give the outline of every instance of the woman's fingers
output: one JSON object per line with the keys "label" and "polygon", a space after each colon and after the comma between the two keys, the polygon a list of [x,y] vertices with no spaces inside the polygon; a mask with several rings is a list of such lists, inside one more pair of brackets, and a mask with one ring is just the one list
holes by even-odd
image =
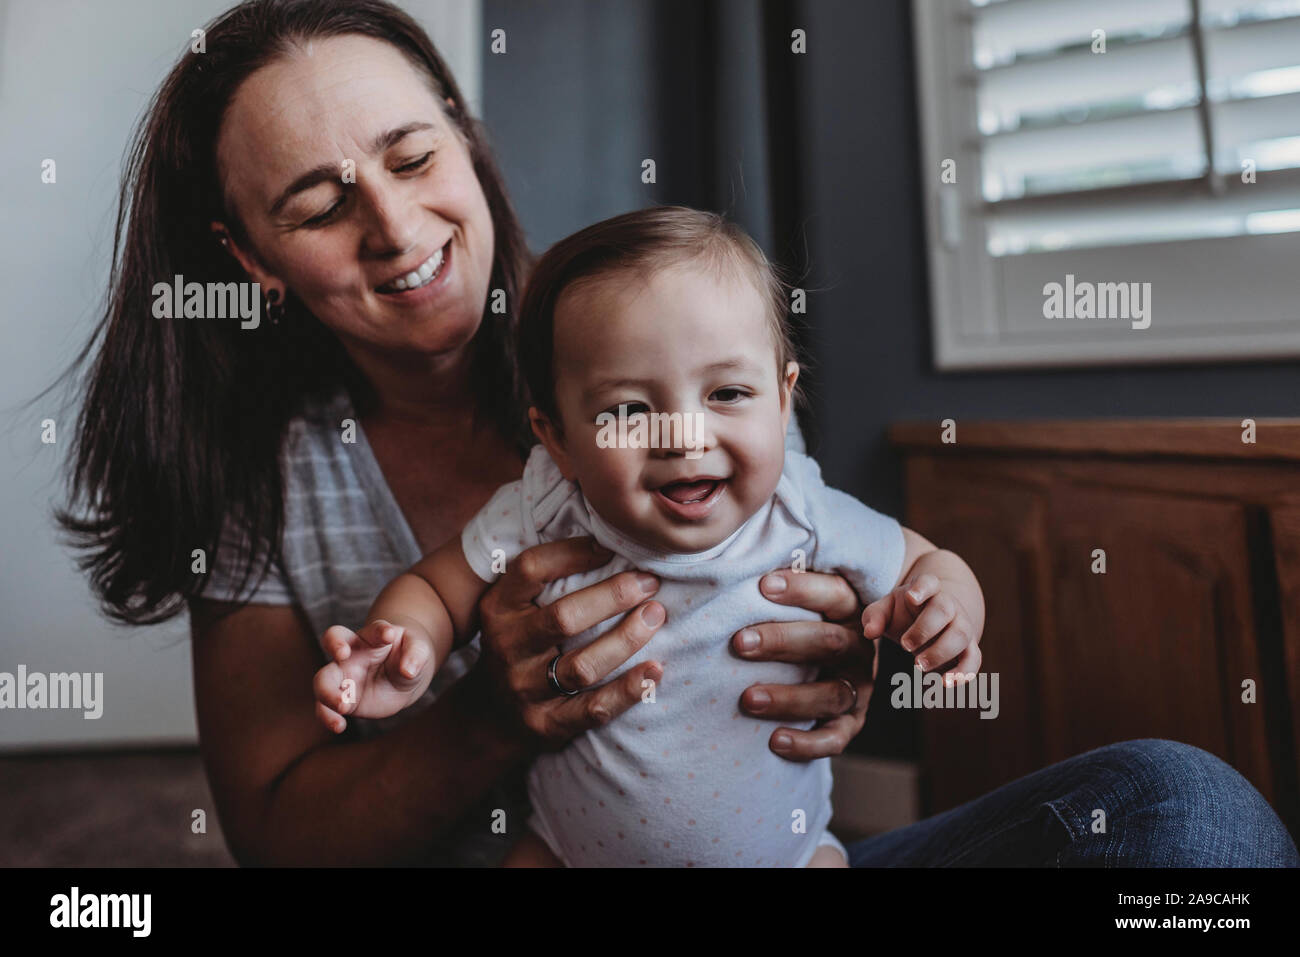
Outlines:
{"label": "woman's fingers", "polygon": [[799,761],[808,761],[841,754],[852,739],[861,729],[863,719],[851,714],[835,718],[807,731],[779,727],[770,737],[769,746],[774,753],[788,760]]}
{"label": "woman's fingers", "polygon": [[828,619],[837,621],[857,616],[860,606],[858,598],[846,580],[842,576],[812,572],[795,573],[789,570],[777,570],[764,576],[759,583],[761,593],[770,600],[780,604],[804,608],[818,613]]}
{"label": "woman's fingers", "polygon": [[[589,688],[603,680],[644,646],[666,619],[666,612],[663,605],[656,601],[649,601],[629,614],[617,625],[586,646],[562,656],[556,665],[556,675],[562,686],[570,690],[581,690]],[[553,694],[554,690],[546,683],[544,694]],[[547,667],[553,654],[546,658]]]}
{"label": "woman's fingers", "polygon": [[859,684],[853,685],[858,689],[856,708],[854,692],[843,680],[824,680],[797,685],[754,685],[744,691],[739,699],[742,710],[751,715],[779,720],[797,721],[808,720],[828,721],[846,714],[850,709],[863,710],[863,687]]}
{"label": "woman's fingers", "polygon": [[560,643],[634,607],[659,590],[659,581],[655,576],[641,572],[627,571],[564,596],[537,611],[539,627],[531,634],[536,646],[542,648]]}
{"label": "woman's fingers", "polygon": [[505,573],[491,590],[505,609],[523,609],[529,606],[548,582],[601,567],[611,559],[612,553],[602,547],[592,537],[582,537],[541,544],[525,550],[509,564]]}
{"label": "woman's fingers", "polygon": [[650,661],[630,669],[616,680],[599,687],[559,702],[551,711],[550,717],[554,730],[553,739],[562,743],[583,732],[607,723],[641,701],[648,682],[659,683],[663,675],[663,666],[658,662]]}
{"label": "woman's fingers", "polygon": [[732,647],[740,657],[750,660],[766,660],[799,663],[820,663],[837,658],[864,644],[859,634],[854,628],[831,621],[815,621],[769,622],[751,626],[733,636]]}

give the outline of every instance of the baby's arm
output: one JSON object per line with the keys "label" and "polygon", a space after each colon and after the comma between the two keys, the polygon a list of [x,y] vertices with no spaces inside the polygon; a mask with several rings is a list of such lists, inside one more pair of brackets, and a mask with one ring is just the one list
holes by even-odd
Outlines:
{"label": "baby's arm", "polygon": [[331,729],[339,733],[346,727],[345,714],[369,718],[389,717],[420,698],[452,650],[468,641],[475,632],[477,602],[488,586],[468,565],[458,537],[435,551],[387,585],[371,607],[365,625],[357,632],[335,625],[326,631],[322,644],[332,660],[316,674],[317,716]]}
{"label": "baby's arm", "polygon": [[869,640],[884,636],[898,641],[905,650],[916,654],[916,664],[925,672],[952,662],[954,666],[944,672],[953,679],[978,671],[982,659],[978,644],[984,624],[985,608],[982,592],[973,572],[958,555],[939,549],[922,536],[904,527],[905,553],[899,578],[891,592],[867,606],[862,615],[863,633]]}

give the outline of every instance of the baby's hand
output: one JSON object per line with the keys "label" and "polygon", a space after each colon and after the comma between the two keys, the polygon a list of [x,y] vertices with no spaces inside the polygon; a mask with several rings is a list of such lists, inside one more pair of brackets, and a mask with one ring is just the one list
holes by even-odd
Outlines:
{"label": "baby's hand", "polygon": [[925,672],[952,663],[945,673],[945,683],[960,683],[965,675],[971,675],[978,670],[980,659],[977,642],[979,637],[964,607],[954,594],[943,588],[939,579],[933,574],[923,573],[910,579],[864,609],[862,616],[863,634],[868,639],[887,637],[898,642],[906,650],[915,654],[915,664]]}
{"label": "baby's hand", "polygon": [[415,628],[397,626],[383,620],[374,620],[354,632],[342,626],[332,626],[323,635],[323,646],[333,660],[318,671],[314,681],[317,715],[327,727],[339,734],[347,727],[343,715],[351,714],[363,718],[389,717],[414,702],[428,685],[435,666],[432,638]]}

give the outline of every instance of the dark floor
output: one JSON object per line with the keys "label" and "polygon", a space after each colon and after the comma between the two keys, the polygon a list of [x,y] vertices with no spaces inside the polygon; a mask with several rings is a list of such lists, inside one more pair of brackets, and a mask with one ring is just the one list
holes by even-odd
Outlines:
{"label": "dark floor", "polygon": [[[203,867],[235,866],[224,842],[197,750],[0,757],[0,866],[133,867],[166,866]],[[206,833],[192,833],[193,812],[198,808],[206,812]]]}

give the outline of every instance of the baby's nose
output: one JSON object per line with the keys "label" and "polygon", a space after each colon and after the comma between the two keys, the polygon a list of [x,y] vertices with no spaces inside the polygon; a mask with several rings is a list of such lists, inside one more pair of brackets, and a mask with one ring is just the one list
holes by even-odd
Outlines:
{"label": "baby's nose", "polygon": [[683,453],[687,459],[698,459],[717,443],[708,423],[708,418],[701,410],[682,414],[682,427],[680,431],[680,442],[675,443],[674,448]]}

